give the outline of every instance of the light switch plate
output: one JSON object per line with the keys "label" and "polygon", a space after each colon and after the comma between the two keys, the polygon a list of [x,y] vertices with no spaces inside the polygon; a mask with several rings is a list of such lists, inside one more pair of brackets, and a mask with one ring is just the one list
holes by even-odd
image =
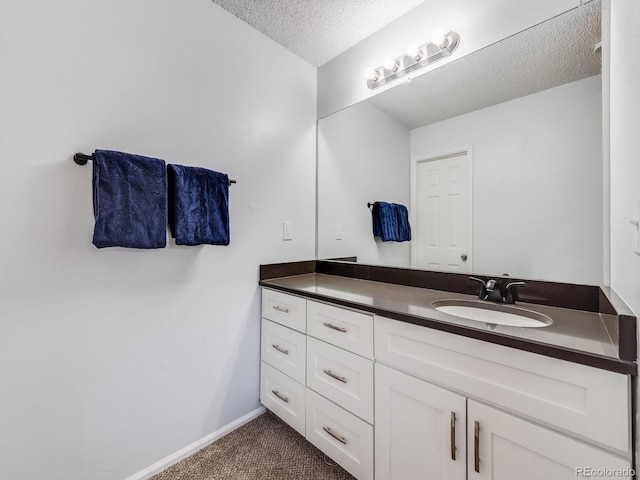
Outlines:
{"label": "light switch plate", "polygon": [[293,239],[292,224],[292,222],[288,221],[284,221],[283,224],[283,240],[285,241],[289,241]]}
{"label": "light switch plate", "polygon": [[343,238],[343,225],[341,224],[336,224],[336,240],[342,240]]}

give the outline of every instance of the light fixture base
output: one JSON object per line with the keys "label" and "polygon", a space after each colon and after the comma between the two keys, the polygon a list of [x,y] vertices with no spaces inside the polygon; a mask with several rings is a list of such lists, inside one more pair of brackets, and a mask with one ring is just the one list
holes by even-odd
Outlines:
{"label": "light fixture base", "polygon": [[373,89],[377,88],[418,69],[450,56],[460,43],[460,37],[458,33],[451,31],[444,36],[443,42],[439,45],[429,42],[417,48],[419,55],[413,56],[405,54],[395,59],[396,70],[390,70],[382,66],[373,69],[376,77],[367,79],[367,84],[368,88]]}

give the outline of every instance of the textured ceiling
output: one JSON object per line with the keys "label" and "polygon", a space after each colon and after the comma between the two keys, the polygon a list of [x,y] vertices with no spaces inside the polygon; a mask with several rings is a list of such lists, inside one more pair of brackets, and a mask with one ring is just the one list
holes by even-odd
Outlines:
{"label": "textured ceiling", "polygon": [[320,66],[423,2],[425,0],[212,0],[215,3],[316,67]]}
{"label": "textured ceiling", "polygon": [[[593,0],[568,12],[416,78],[409,85],[398,85],[368,100],[409,128],[422,126],[598,74],[601,70],[601,52],[594,53],[594,45],[601,40],[601,0]],[[320,66],[426,0],[214,0],[212,1],[313,65]]]}
{"label": "textured ceiling", "polygon": [[430,124],[564,84],[599,74],[601,70],[601,53],[594,51],[594,47],[601,39],[601,1],[593,1],[518,34],[413,79],[411,83],[396,86],[368,100],[378,108],[391,116],[410,129]]}

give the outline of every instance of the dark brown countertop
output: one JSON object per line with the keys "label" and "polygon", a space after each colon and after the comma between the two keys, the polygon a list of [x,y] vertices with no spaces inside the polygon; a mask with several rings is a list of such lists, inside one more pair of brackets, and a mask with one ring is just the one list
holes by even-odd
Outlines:
{"label": "dark brown countertop", "polygon": [[540,328],[527,328],[487,324],[457,317],[443,313],[433,308],[432,302],[447,299],[459,299],[470,300],[476,298],[470,295],[319,273],[308,273],[285,277],[260,280],[262,286],[318,300],[325,301],[394,319],[527,351],[625,374],[637,375],[637,363],[620,359],[617,341],[613,340],[618,319],[617,315],[577,310],[522,302],[518,302],[517,306],[545,314],[553,319],[553,324]]}

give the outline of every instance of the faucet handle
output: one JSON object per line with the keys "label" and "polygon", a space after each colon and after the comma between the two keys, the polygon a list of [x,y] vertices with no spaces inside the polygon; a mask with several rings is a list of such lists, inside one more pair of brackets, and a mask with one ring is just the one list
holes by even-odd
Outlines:
{"label": "faucet handle", "polygon": [[505,290],[505,295],[504,299],[505,303],[511,304],[515,304],[515,303],[518,298],[516,287],[524,287],[526,286],[525,282],[518,281],[516,282],[511,282],[506,285]]}
{"label": "faucet handle", "polygon": [[482,300],[486,299],[487,293],[487,283],[483,280],[479,278],[470,276],[469,279],[475,281],[479,282],[481,284],[480,291],[478,295],[478,298]]}

